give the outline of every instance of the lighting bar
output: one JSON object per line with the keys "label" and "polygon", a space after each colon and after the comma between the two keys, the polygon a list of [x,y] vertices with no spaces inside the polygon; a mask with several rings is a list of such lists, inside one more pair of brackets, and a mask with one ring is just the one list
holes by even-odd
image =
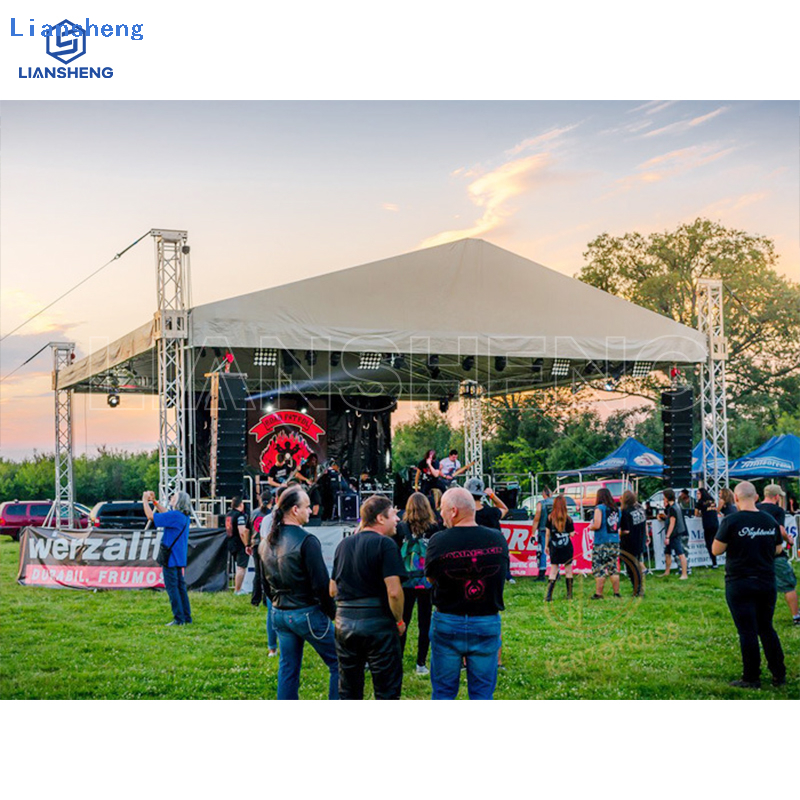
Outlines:
{"label": "lighting bar", "polygon": [[558,359],[558,358],[553,361],[551,372],[551,377],[566,377],[569,375],[570,365],[570,361],[566,359]]}
{"label": "lighting bar", "polygon": [[273,367],[277,366],[278,354],[278,350],[274,348],[256,348],[254,355],[254,365],[264,367]]}
{"label": "lighting bar", "polygon": [[382,354],[375,352],[359,352],[359,369],[366,370],[377,370],[381,367]]}
{"label": "lighting bar", "polygon": [[645,378],[653,369],[653,362],[645,361],[635,361],[632,374],[633,378]]}

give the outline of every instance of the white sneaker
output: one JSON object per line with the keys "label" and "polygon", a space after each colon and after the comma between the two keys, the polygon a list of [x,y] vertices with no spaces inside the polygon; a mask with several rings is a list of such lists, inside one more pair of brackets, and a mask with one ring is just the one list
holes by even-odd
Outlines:
{"label": "white sneaker", "polygon": [[271,658],[272,657],[277,657],[278,653],[277,650],[269,650],[267,655]]}
{"label": "white sneaker", "polygon": [[419,676],[427,676],[430,674],[428,668],[424,665],[416,665],[416,674]]}

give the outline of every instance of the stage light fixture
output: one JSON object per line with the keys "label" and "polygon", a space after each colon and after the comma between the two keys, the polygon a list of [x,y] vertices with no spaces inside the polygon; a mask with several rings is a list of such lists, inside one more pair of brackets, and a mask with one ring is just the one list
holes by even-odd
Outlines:
{"label": "stage light fixture", "polygon": [[439,410],[442,414],[446,414],[449,408],[449,397],[443,397],[438,400]]}
{"label": "stage light fixture", "polygon": [[404,354],[392,354],[389,356],[389,360],[390,366],[394,369],[405,369],[407,365]]}
{"label": "stage light fixture", "polygon": [[222,350],[218,347],[214,347],[213,349],[214,355],[216,358],[220,358],[222,355]]}
{"label": "stage light fixture", "polygon": [[465,372],[469,372],[473,370],[475,365],[475,357],[470,355],[465,357],[462,361],[462,368]]}
{"label": "stage light fixture", "polygon": [[382,353],[368,352],[359,352],[359,369],[364,370],[378,370],[381,365]]}
{"label": "stage light fixture", "polygon": [[569,374],[570,364],[569,360],[556,358],[553,362],[551,373],[551,377],[567,377]]}
{"label": "stage light fixture", "polygon": [[316,350],[308,350],[305,354],[305,360],[308,365],[313,367],[317,362],[317,358],[318,358]]}
{"label": "stage light fixture", "polygon": [[283,350],[281,354],[282,369],[287,375],[291,375],[293,373],[296,362],[292,351],[288,350]]}
{"label": "stage light fixture", "polygon": [[645,378],[653,370],[653,362],[643,361],[635,361],[632,374],[633,378]]}
{"label": "stage light fixture", "polygon": [[439,355],[435,354],[430,354],[427,359],[427,363],[428,367],[437,367],[439,364]]}
{"label": "stage light fixture", "polygon": [[256,348],[254,354],[254,365],[261,367],[273,367],[277,366],[278,352],[277,348]]}
{"label": "stage light fixture", "polygon": [[307,414],[308,410],[309,409],[305,406],[303,406],[298,410],[303,414]]}
{"label": "stage light fixture", "polygon": [[435,380],[439,378],[441,371],[438,366],[434,366],[429,368],[429,373],[431,378]]}
{"label": "stage light fixture", "polygon": [[494,361],[495,367],[496,372],[503,372],[507,365],[507,358],[504,356],[496,356]]}
{"label": "stage light fixture", "polygon": [[540,372],[543,368],[543,359],[541,358],[531,359],[531,372]]}
{"label": "stage light fixture", "polygon": [[330,366],[334,368],[339,366],[341,359],[341,352],[330,352]]}
{"label": "stage light fixture", "polygon": [[267,403],[263,408],[264,412],[270,413],[274,411],[275,409],[274,405],[271,403]]}
{"label": "stage light fixture", "polygon": [[119,393],[113,391],[108,394],[107,399],[107,404],[112,408],[116,408],[120,403],[120,397]]}

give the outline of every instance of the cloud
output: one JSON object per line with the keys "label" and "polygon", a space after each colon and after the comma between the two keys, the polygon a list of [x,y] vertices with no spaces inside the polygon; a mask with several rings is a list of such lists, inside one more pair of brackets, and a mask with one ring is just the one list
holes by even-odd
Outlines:
{"label": "cloud", "polygon": [[755,192],[751,193],[723,198],[707,206],[700,211],[699,216],[719,219],[732,214],[741,209],[763,200],[767,198],[768,192]]}
{"label": "cloud", "polygon": [[615,183],[615,190],[606,195],[602,199],[646,185],[662,181],[706,165],[726,156],[735,151],[735,147],[721,148],[716,144],[708,144],[693,146],[671,151],[652,158],[638,165],[636,173],[618,179]]}
{"label": "cloud", "polygon": [[545,144],[549,144],[553,143],[567,133],[578,127],[580,123],[576,123],[571,125],[559,128],[552,129],[538,136],[526,139],[516,145],[506,152],[506,155],[513,157],[527,150],[538,148]]}
{"label": "cloud", "polygon": [[730,107],[724,106],[704,115],[687,120],[682,120],[656,129],[643,134],[643,138],[648,138],[661,135],[668,133],[678,134],[686,132],[726,112]]}
{"label": "cloud", "polygon": [[389,203],[383,203],[381,207],[387,211],[395,212],[399,210],[399,206],[397,204]]}
{"label": "cloud", "polygon": [[642,111],[646,114],[651,115],[659,112],[675,104],[676,101],[649,101],[626,112],[630,114]]}
{"label": "cloud", "polygon": [[471,201],[484,212],[469,228],[445,231],[428,238],[422,243],[422,247],[430,247],[454,241],[458,239],[483,236],[499,226],[503,221],[513,214],[513,209],[508,202],[530,189],[535,183],[535,177],[543,172],[553,161],[548,154],[536,154],[510,161],[478,178],[468,186],[468,193]]}

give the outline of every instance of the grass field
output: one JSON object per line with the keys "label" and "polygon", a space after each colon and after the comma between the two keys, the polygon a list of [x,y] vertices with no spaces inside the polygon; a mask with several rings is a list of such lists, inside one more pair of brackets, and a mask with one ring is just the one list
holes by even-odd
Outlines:
{"label": "grass field", "polygon": [[[266,658],[265,609],[254,609],[247,598],[224,594],[190,594],[196,624],[179,628],[163,626],[171,617],[166,593],[145,591],[91,592],[24,587],[15,582],[19,545],[5,538],[0,544],[0,698],[206,699],[275,698],[278,660]],[[649,578],[646,598],[634,601],[625,585],[623,600],[588,601],[594,587],[589,580],[576,580],[576,600],[567,604],[563,580],[557,584],[554,604],[543,604],[544,584],[523,580],[506,589],[506,611],[503,616],[505,670],[501,672],[496,695],[498,699],[627,699],[800,698],[800,628],[793,627],[784,601],[780,597],[774,620],[787,657],[788,686],[772,689],[765,663],[762,667],[763,690],[749,692],[728,687],[728,681],[740,677],[741,663],[735,631],[725,603],[723,570],[696,569],[689,582]],[[302,673],[301,698],[324,699],[327,691],[327,672],[316,654],[308,647]],[[415,617],[405,660],[404,699],[425,699],[430,697],[430,681],[414,675]]]}

